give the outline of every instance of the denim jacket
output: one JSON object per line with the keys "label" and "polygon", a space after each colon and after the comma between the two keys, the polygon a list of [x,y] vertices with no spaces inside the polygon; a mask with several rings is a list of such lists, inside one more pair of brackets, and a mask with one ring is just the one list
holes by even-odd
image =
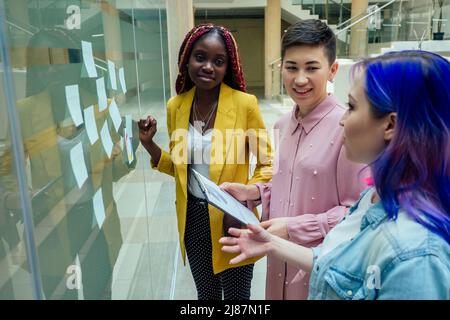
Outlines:
{"label": "denim jacket", "polygon": [[[309,299],[355,299],[441,299],[450,300],[450,246],[443,238],[435,234],[410,218],[404,211],[400,210],[396,220],[389,220],[380,201],[371,207],[365,214],[361,222],[360,232],[352,239],[343,243],[326,255],[317,260],[321,247],[314,248],[314,261],[310,281]],[[359,204],[360,200],[350,209],[349,214],[355,211]],[[367,193],[368,189],[361,194],[361,198]]]}

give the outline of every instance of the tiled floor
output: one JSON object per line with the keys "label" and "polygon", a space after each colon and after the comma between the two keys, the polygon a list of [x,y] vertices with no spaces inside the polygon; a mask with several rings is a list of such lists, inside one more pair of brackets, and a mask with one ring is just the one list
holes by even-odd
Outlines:
{"label": "tiled floor", "polygon": [[[136,169],[130,174],[122,179],[114,186],[115,196],[121,221],[121,228],[124,241],[113,275],[112,294],[112,299],[196,299],[196,292],[191,274],[188,265],[184,266],[178,246],[178,236],[175,209],[175,190],[173,178],[149,168],[149,155],[140,147],[137,154],[139,161]],[[264,299],[265,291],[265,282],[266,260],[262,259],[255,264],[251,299]],[[284,108],[279,104],[260,99],[260,108],[267,127],[271,128],[282,113],[289,111],[290,107]],[[148,113],[158,119],[158,132],[156,139],[160,146],[167,148],[168,143],[167,130],[165,126],[165,109],[158,105],[148,107]],[[127,110],[135,114],[148,114],[130,106]],[[260,96],[261,90],[249,89],[250,92]]]}

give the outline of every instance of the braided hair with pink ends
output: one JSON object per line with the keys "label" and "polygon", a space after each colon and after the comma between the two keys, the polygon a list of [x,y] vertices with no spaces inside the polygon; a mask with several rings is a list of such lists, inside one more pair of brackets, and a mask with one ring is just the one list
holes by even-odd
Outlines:
{"label": "braided hair with pink ends", "polygon": [[201,24],[190,30],[186,36],[180,48],[178,59],[178,65],[179,73],[176,80],[176,91],[178,95],[189,90],[195,85],[189,77],[187,66],[195,43],[203,36],[210,33],[217,33],[221,38],[224,44],[229,60],[228,67],[223,82],[232,88],[246,93],[246,86],[241,63],[236,42],[230,31],[222,26],[216,26],[212,24]]}

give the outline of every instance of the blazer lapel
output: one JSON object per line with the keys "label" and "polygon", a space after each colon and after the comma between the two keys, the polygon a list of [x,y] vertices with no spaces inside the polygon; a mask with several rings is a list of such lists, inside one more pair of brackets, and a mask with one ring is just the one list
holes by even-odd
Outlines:
{"label": "blazer lapel", "polygon": [[235,127],[237,115],[237,106],[234,104],[232,95],[233,89],[223,83],[221,85],[218,104],[218,108],[215,120],[211,147],[210,160],[210,180],[211,180],[218,184],[225,165],[227,155],[232,144],[233,139],[232,136],[227,137],[227,130],[233,130]]}
{"label": "blazer lapel", "polygon": [[188,91],[183,99],[183,101],[180,105],[177,110],[176,119],[176,125],[175,129],[184,129],[188,130],[189,128],[189,119],[193,100],[195,93],[195,87],[194,87],[189,91]]}
{"label": "blazer lapel", "polygon": [[189,91],[187,92],[181,104],[177,109],[175,115],[171,115],[176,117],[176,124],[174,130],[183,130],[185,133],[185,137],[182,139],[177,141],[172,150],[181,150],[186,155],[185,159],[186,161],[181,161],[181,163],[174,165],[178,173],[180,184],[184,193],[187,199],[187,157],[188,148],[187,141],[189,126],[189,121],[192,104],[195,93],[195,86]]}

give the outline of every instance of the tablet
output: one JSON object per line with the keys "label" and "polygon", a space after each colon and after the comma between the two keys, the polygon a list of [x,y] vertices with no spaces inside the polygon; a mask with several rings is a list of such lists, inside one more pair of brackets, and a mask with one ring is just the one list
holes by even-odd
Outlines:
{"label": "tablet", "polygon": [[238,220],[242,223],[247,224],[259,224],[260,222],[253,212],[232,196],[226,192],[220,189],[216,184],[199,173],[195,169],[190,169],[205,197],[208,203],[219,209],[225,213],[230,215]]}

